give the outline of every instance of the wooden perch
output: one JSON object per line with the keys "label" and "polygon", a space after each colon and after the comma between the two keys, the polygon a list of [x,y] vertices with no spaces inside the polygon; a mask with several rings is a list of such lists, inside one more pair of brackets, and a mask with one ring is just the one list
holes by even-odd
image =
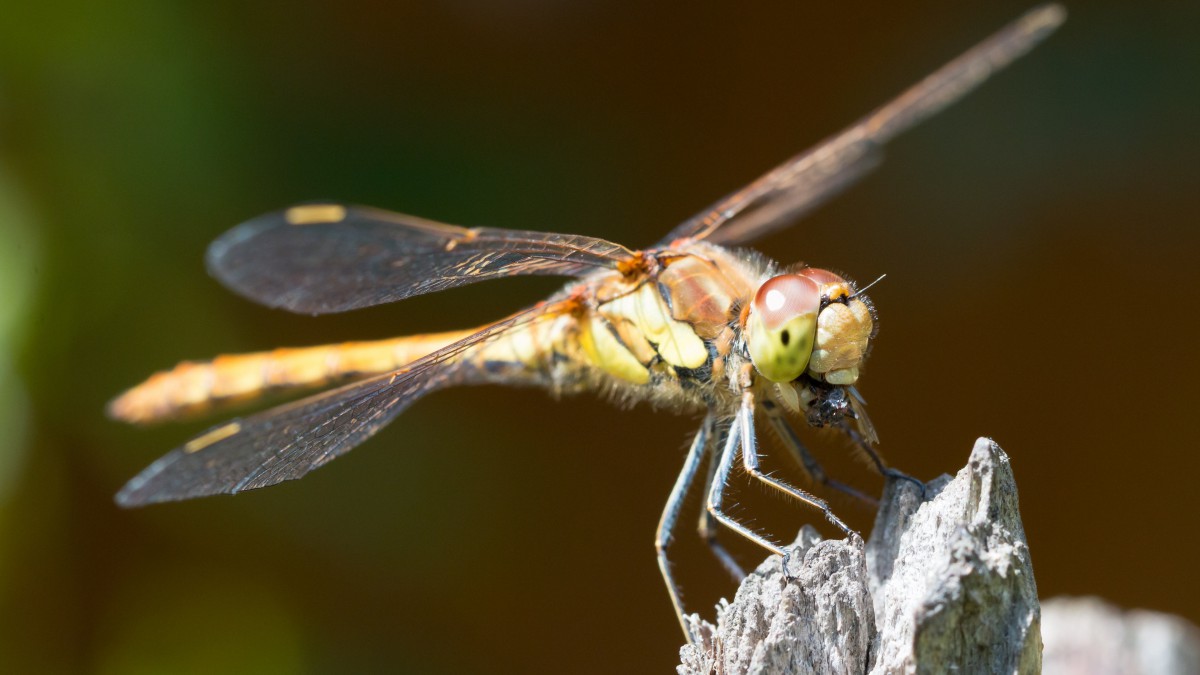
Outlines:
{"label": "wooden perch", "polygon": [[1041,666],[1040,611],[1030,558],[1019,513],[1016,487],[1006,454],[989,439],[978,439],[967,466],[953,479],[944,476],[929,484],[925,502],[913,485],[897,480],[888,484],[869,543],[858,538],[822,542],[814,529],[804,527],[790,557],[790,580],[785,577],[780,556],[770,557],[743,581],[732,603],[721,603],[715,628],[694,615],[689,618],[701,644],[681,649],[680,675],[739,674],[948,672],[977,673],[1037,673]]}
{"label": "wooden perch", "polygon": [[929,484],[924,503],[915,487],[904,481],[889,482],[869,542],[860,539],[823,541],[812,527],[803,528],[789,558],[790,580],[784,576],[781,556],[770,557],[743,581],[732,603],[721,602],[715,627],[694,615],[688,618],[701,644],[682,648],[679,675],[765,675],[811,673],[1039,673],[1044,662],[1046,675],[1183,675],[1200,672],[1200,630],[1180,617],[1145,611],[1124,612],[1096,598],[1058,598],[1047,601],[1042,615],[1018,506],[1017,491],[1007,456],[993,441],[981,438],[976,442],[967,466],[955,477],[943,476]]}

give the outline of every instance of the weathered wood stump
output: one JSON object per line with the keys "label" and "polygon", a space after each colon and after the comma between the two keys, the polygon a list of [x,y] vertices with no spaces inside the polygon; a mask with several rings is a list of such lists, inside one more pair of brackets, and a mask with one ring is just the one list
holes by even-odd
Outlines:
{"label": "weathered wood stump", "polygon": [[924,502],[915,486],[900,480],[887,485],[869,542],[860,539],[823,541],[812,527],[803,528],[790,556],[790,579],[783,573],[781,556],[770,557],[742,582],[733,602],[719,605],[716,627],[692,614],[690,622],[702,644],[681,649],[680,675],[764,675],[814,673],[1039,673],[1054,674],[1144,675],[1200,673],[1200,630],[1180,617],[1145,611],[1122,611],[1095,598],[1048,600],[1043,616],[1019,511],[1016,486],[1007,456],[993,441],[982,438],[976,442],[968,463],[954,478],[943,476],[929,484]]}
{"label": "weathered wood stump", "polygon": [[733,602],[721,604],[716,627],[693,615],[690,620],[702,644],[683,647],[678,672],[684,675],[717,674],[957,672],[970,673],[1037,673],[1041,666],[1040,609],[1029,553],[1019,513],[1016,485],[1005,453],[989,439],[978,439],[967,466],[952,479],[946,475],[928,484],[925,502],[912,484],[895,480],[887,486],[869,543],[857,538],[822,542],[813,528],[803,529],[790,557],[790,580],[785,577],[780,556],[770,557],[742,582]]}

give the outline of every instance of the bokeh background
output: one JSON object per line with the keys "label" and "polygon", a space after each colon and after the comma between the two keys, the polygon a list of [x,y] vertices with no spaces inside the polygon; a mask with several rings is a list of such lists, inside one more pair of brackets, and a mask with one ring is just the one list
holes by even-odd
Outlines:
{"label": "bokeh background", "polygon": [[[553,279],[503,281],[346,315],[312,318],[259,308],[221,289],[202,269],[205,244],[237,222],[300,200],[335,197],[463,224],[587,233],[642,246],[709,202],[851,121],[1018,15],[1027,3],[756,3],[753,9],[727,4],[451,0],[431,3],[176,3],[123,1],[10,4],[0,25],[0,658],[6,672],[668,672],[681,638],[653,559],[653,530],[696,420],[641,408],[623,412],[589,396],[555,403],[542,392],[485,388],[444,392],[418,404],[366,446],[304,480],[255,493],[123,512],[110,497],[136,471],[210,422],[134,430],[105,419],[104,402],[127,386],[184,358],[462,327],[500,317],[554,290]],[[887,279],[873,290],[882,328],[862,385],[891,462],[925,479],[959,469],[978,435],[994,436],[1012,456],[1041,595],[1097,593],[1124,606],[1167,610],[1200,621],[1197,563],[1197,260],[1200,226],[1200,11],[1194,3],[1077,3],[1061,33],[963,102],[894,143],[883,169],[796,227],[759,243],[769,255]],[[678,545],[679,572],[691,606],[705,613],[734,587],[691,536]],[[814,516],[748,490],[738,501],[782,537]],[[873,492],[881,486],[832,436],[811,435],[813,446],[838,474]],[[866,531],[872,513],[835,497],[836,509]],[[749,565],[763,554],[732,543]]]}

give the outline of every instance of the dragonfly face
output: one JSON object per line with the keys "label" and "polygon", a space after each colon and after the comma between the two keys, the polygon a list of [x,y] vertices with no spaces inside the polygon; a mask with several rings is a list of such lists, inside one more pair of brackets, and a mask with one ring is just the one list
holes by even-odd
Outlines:
{"label": "dragonfly face", "polygon": [[865,298],[853,292],[852,286],[839,276],[825,270],[810,268],[774,277],[761,284],[749,308],[745,324],[747,348],[752,362],[759,373],[772,382],[787,383],[806,373],[814,379],[836,385],[853,385],[857,380],[860,366],[866,355],[874,329],[873,313]]}
{"label": "dragonfly face", "polygon": [[368,439],[420,397],[449,386],[496,383],[544,386],[555,393],[600,390],[627,401],[648,400],[667,410],[707,412],[663,513],[657,539],[659,563],[685,633],[684,609],[666,556],[683,503],[702,465],[711,465],[701,530],[730,571],[740,577],[742,571],[712,536],[716,522],[778,554],[784,549],[723,509],[724,490],[739,457],[747,476],[816,509],[845,534],[852,532],[821,499],[760,470],[755,420],[763,417],[815,481],[872,502],[862,493],[827,477],[792,429],[788,411],[815,426],[833,426],[852,438],[884,476],[914,480],[886,466],[873,447],[876,438],[855,387],[875,329],[871,304],[850,282],[829,271],[810,268],[788,273],[736,247],[784,227],[878,165],[883,143],[958,99],[1055,29],[1066,16],[1059,6],[1037,8],[839,134],[788,161],[674,228],[653,247],[639,251],[589,236],[454,226],[387,211],[339,204],[304,205],[261,216],[236,227],[209,246],[208,270],[227,287],[261,304],[309,314],[348,311],[486,280],[521,275],[553,275],[576,279],[554,297],[505,319],[471,330],[222,357],[157,374],[109,404],[110,415],[129,422],[150,422],[272,389],[305,387],[358,377],[344,386],[214,427],[159,459],[128,483],[116,498],[125,507],[254,489],[301,477]]}

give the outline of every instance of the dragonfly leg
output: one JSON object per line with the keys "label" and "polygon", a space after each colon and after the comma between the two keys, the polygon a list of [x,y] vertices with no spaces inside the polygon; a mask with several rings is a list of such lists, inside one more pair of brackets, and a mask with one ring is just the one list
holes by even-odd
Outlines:
{"label": "dragonfly leg", "polygon": [[926,488],[924,483],[918,479],[896,469],[887,466],[877,452],[857,430],[843,420],[837,426],[846,434],[866,453],[880,474],[890,479],[909,481],[916,485],[920,491],[922,500],[926,498]]}
{"label": "dragonfly leg", "polygon": [[[735,583],[740,582],[746,575],[745,571],[728,550],[720,541],[718,537],[719,528],[713,514],[706,508],[701,508],[698,524],[698,532],[700,537],[708,546],[713,554],[720,562]],[[715,455],[709,460],[708,473],[704,485],[711,485],[713,481],[720,457]],[[724,437],[717,441],[718,448],[723,443]]]}
{"label": "dragonfly leg", "polygon": [[689,642],[694,644],[695,640],[685,620],[685,612],[678,586],[674,579],[667,553],[674,538],[676,523],[686,497],[707,451],[715,425],[714,417],[710,412],[704,419],[700,428],[690,447],[682,469],[674,485],[664,509],[657,529],[655,542],[658,564],[683,631]]}
{"label": "dragonfly leg", "polygon": [[754,412],[755,404],[753,394],[746,391],[743,395],[743,401],[735,420],[735,425],[739,427],[742,440],[742,456],[745,469],[751,476],[780,491],[823,512],[827,520],[840,529],[848,536],[859,536],[836,516],[825,501],[809,493],[762,472],[759,465],[754,428]]}
{"label": "dragonfly leg", "polygon": [[[742,433],[742,427],[735,418],[727,434],[722,452],[719,458],[714,476],[709,486],[706,509],[718,521],[753,542],[773,553],[783,555],[784,549],[731,517],[724,510],[724,494],[730,473],[734,465]],[[740,410],[738,415],[739,419],[742,414]]]}
{"label": "dragonfly leg", "polygon": [[767,416],[768,420],[785,446],[811,477],[815,481],[820,484],[839,491],[874,507],[878,507],[878,500],[842,482],[829,478],[820,464],[810,453],[808,449],[787,420],[778,405],[768,399],[760,403]]}

